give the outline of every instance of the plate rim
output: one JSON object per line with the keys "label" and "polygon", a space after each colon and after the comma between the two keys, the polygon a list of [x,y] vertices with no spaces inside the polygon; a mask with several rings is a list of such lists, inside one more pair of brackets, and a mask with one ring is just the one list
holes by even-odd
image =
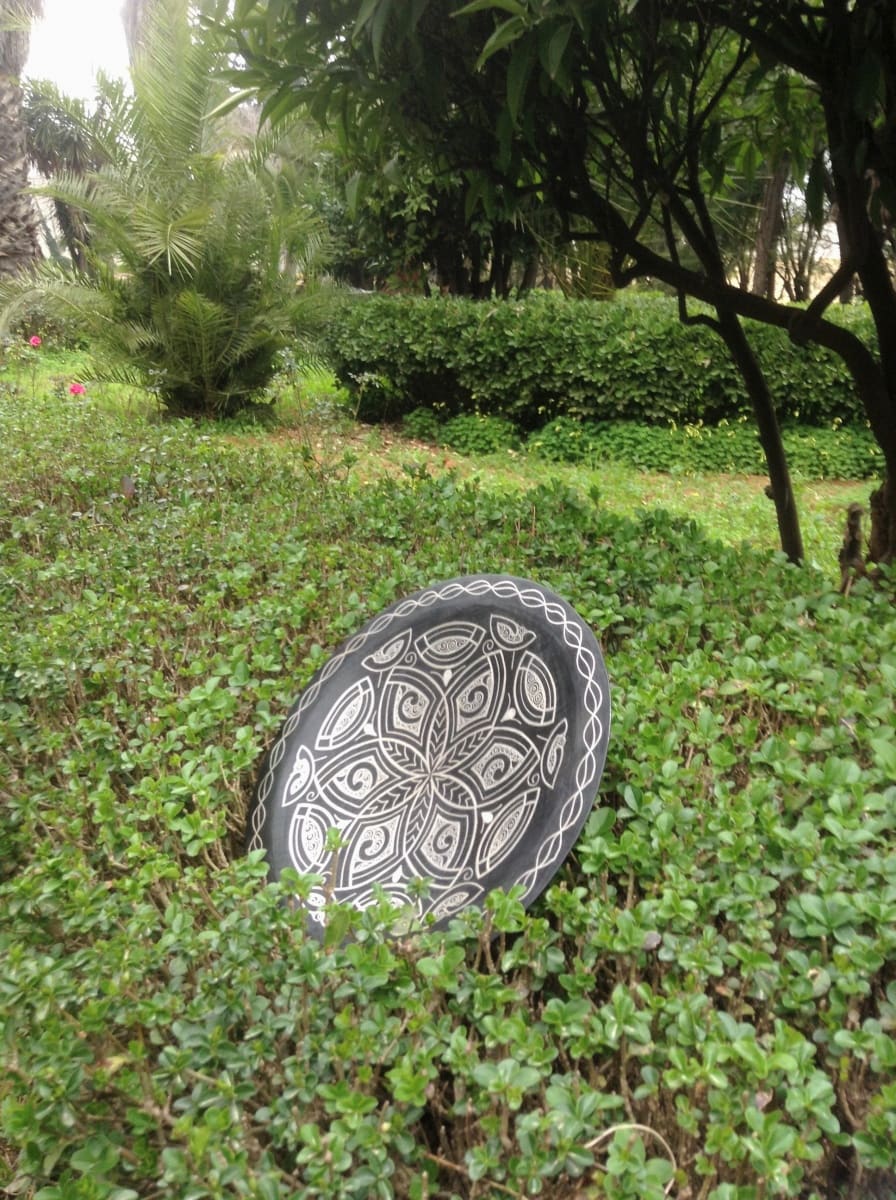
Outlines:
{"label": "plate rim", "polygon": [[[273,864],[263,837],[268,812],[267,805],[286,752],[286,744],[298,727],[304,714],[347,660],[396,621],[430,609],[434,604],[466,595],[515,602],[525,609],[541,609],[554,629],[561,629],[564,645],[575,653],[576,676],[585,682],[584,695],[598,694],[585,718],[580,740],[585,739],[585,730],[597,726],[592,738],[575,760],[575,786],[561,789],[564,797],[558,804],[558,827],[539,846],[535,858],[516,880],[501,887],[523,886],[522,903],[528,906],[546,889],[578,837],[595,800],[606,761],[611,730],[611,686],[600,644],[590,625],[563,597],[547,586],[525,577],[499,573],[475,573],[438,581],[394,601],[337,646],[325,663],[318,667],[288,711],[275,738],[266,751],[259,766],[247,816],[246,851],[263,850],[268,860],[269,878],[276,879],[288,864]],[[444,924],[455,912],[436,919],[435,925]]]}

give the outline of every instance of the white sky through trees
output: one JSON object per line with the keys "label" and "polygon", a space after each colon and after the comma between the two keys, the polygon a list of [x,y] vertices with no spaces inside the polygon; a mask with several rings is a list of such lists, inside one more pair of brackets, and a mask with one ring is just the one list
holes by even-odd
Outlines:
{"label": "white sky through trees", "polygon": [[44,0],[44,18],[32,24],[29,57],[24,74],[34,79],[49,78],[66,94],[89,100],[93,98],[96,72],[102,70],[114,77],[127,77],[128,55],[121,13],[123,0]]}

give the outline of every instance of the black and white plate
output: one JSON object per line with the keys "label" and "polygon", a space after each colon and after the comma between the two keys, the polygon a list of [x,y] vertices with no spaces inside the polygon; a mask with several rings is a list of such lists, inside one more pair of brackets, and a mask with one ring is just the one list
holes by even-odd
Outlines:
{"label": "black and white plate", "polygon": [[[508,576],[476,575],[435,584],[390,606],[343,644],[314,677],[291,710],[262,765],[250,814],[247,847],[265,849],[272,879],[288,868],[325,879],[307,901],[312,928],[322,928],[327,899],[366,907],[381,893],[425,923],[443,924],[466,906],[481,906],[490,889],[522,886],[524,904],[541,892],[564,861],[591,810],[605,761],[610,723],[609,685],[601,651],[592,631],[563,599],[534,582]],[[333,830],[338,831],[339,850],[331,850]],[[429,881],[421,899],[419,881]]]}

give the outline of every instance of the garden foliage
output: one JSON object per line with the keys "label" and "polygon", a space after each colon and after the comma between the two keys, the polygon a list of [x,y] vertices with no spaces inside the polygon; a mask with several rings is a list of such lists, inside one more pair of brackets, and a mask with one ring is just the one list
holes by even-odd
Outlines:
{"label": "garden foliage", "polygon": [[[559,415],[602,421],[626,420],[658,425],[730,422],[751,413],[748,397],[722,340],[707,327],[682,325],[673,300],[654,295],[623,295],[613,302],[569,301],[553,293],[535,293],[515,302],[481,303],[443,296],[436,299],[372,297],[344,306],[327,334],[331,356],[339,380],[360,399],[360,414],[369,420],[396,419],[423,405],[450,417],[468,411],[504,416],[525,431],[540,428]],[[849,375],[838,358],[816,347],[796,348],[783,330],[767,326],[750,326],[750,338],[772,390],[780,420],[825,427],[835,421],[865,425],[864,414]],[[870,317],[858,305],[836,315],[864,336],[870,336]]]}
{"label": "garden foliage", "polygon": [[[888,593],[860,581],[845,600],[819,572],[708,540],[696,523],[653,511],[628,521],[559,486],[510,495],[425,471],[366,484],[309,474],[294,446],[112,413],[92,401],[0,399],[0,789],[4,797],[0,882],[0,1188],[37,1200],[391,1199],[584,1196],[660,1200],[667,1190],[718,1200],[829,1196],[896,1166],[896,788],[894,609]],[[529,913],[504,894],[444,934],[391,938],[388,913],[337,911],[323,946],[305,935],[302,916],[241,852],[247,800],[260,756],[290,703],[332,647],[390,601],[435,579],[478,570],[531,575],[566,596],[601,637],[613,683],[614,724],[607,767],[593,814],[565,868]]]}

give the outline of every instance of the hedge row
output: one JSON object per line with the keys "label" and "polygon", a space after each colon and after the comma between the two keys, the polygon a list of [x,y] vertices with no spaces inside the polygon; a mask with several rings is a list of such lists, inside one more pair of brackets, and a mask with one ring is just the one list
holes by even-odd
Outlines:
{"label": "hedge row", "polygon": [[[745,418],[732,423],[724,421],[718,425],[652,426],[630,421],[596,422],[559,416],[524,440],[506,418],[475,414],[462,414],[441,422],[432,409],[418,408],[402,420],[405,435],[449,448],[464,455],[481,455],[521,449],[556,462],[596,466],[608,460],[646,471],[696,473],[767,474],[767,465],[754,423]],[[882,453],[869,429],[858,426],[817,427],[792,425],[783,427],[782,436],[791,471],[808,479],[867,479],[883,474],[885,466]]]}
{"label": "hedge row", "polygon": [[[681,325],[674,300],[637,292],[611,302],[570,301],[552,293],[534,293],[520,300],[484,304],[456,298],[369,297],[347,303],[333,320],[327,346],[336,375],[354,396],[362,419],[395,420],[423,405],[448,417],[470,411],[503,416],[525,431],[540,428],[558,415],[595,420],[626,420],[659,425],[731,422],[752,412],[744,388],[719,337],[706,327]],[[839,358],[816,347],[796,348],[782,329],[750,324],[750,338],[766,374],[782,420],[818,426],[863,421],[861,402]],[[834,313],[867,341],[873,341],[870,317],[862,305]]]}
{"label": "hedge row", "polygon": [[[559,417],[527,440],[527,448],[554,461],[592,463],[610,460],[643,470],[767,475],[768,467],[754,424],[746,420],[714,426],[692,425],[658,428],[631,422],[591,423]],[[782,436],[791,472],[812,479],[868,479],[884,472],[884,458],[869,429],[862,427],[819,428],[793,425],[783,427]]]}

